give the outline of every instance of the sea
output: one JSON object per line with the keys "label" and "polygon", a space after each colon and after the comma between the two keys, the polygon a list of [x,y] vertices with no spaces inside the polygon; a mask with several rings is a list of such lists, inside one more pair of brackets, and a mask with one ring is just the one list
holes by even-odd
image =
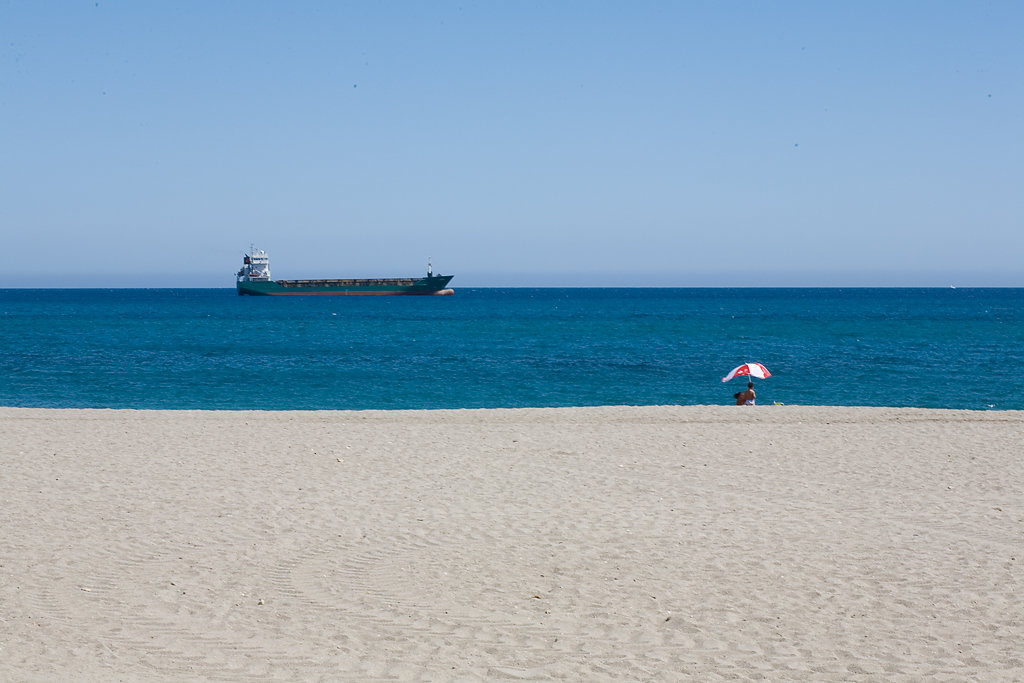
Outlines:
{"label": "sea", "polygon": [[984,410],[1024,410],[1024,289],[1006,288],[779,288],[466,288],[446,297],[238,297],[234,289],[0,289],[0,407],[261,410],[465,409],[621,405],[731,405],[747,379],[721,380],[734,367],[749,360],[766,365],[772,377],[754,380],[759,404],[898,406]]}

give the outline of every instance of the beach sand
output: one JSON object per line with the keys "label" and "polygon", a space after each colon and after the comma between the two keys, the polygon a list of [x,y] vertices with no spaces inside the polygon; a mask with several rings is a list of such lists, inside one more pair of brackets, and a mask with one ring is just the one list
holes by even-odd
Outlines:
{"label": "beach sand", "polygon": [[813,680],[1024,680],[1024,413],[779,406],[661,407],[365,412],[229,412],[0,409],[0,680],[710,680],[726,679]]}

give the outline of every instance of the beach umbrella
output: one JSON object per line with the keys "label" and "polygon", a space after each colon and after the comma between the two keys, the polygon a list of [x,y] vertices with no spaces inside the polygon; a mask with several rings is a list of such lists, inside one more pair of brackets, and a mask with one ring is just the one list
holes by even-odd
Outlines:
{"label": "beach umbrella", "polygon": [[722,382],[726,382],[738,376],[748,376],[752,378],[766,379],[772,375],[765,366],[759,363],[749,362],[741,365],[735,368],[722,378]]}

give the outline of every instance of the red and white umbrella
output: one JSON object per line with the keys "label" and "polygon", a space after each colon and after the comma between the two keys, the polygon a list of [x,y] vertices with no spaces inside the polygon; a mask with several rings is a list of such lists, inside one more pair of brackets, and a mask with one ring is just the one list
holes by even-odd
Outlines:
{"label": "red and white umbrella", "polygon": [[738,376],[747,376],[755,378],[766,379],[772,375],[765,366],[759,363],[749,362],[741,365],[729,372],[726,376],[722,378],[722,382],[726,382]]}

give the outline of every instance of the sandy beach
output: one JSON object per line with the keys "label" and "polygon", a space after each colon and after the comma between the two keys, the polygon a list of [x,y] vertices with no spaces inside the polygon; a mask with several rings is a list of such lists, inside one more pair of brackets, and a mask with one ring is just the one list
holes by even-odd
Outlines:
{"label": "sandy beach", "polygon": [[365,412],[227,412],[0,409],[0,681],[101,680],[919,680],[1024,680],[1024,413],[777,406],[661,407]]}

